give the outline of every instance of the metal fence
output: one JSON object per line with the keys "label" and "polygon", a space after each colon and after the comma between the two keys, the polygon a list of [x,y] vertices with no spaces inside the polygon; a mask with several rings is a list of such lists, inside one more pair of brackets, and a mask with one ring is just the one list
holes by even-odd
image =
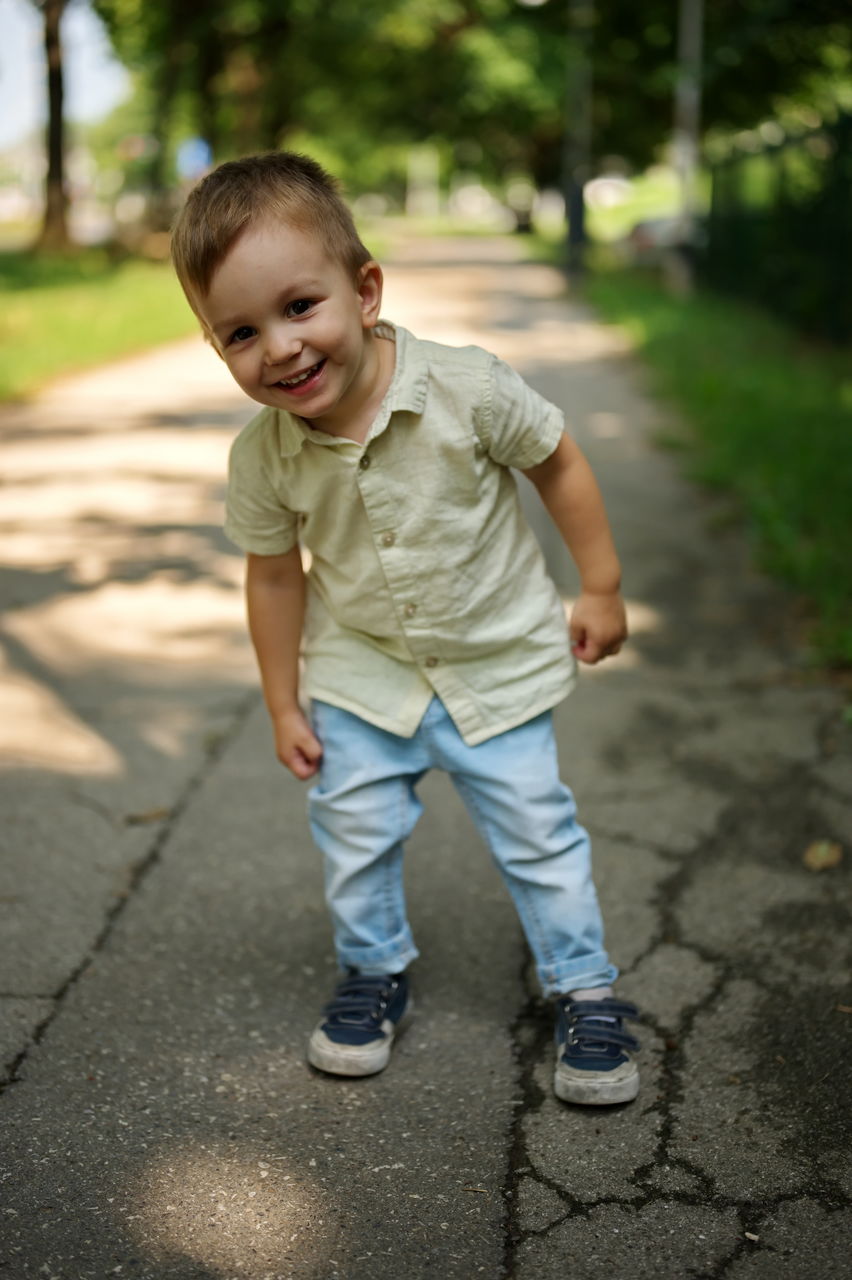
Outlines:
{"label": "metal fence", "polygon": [[806,332],[839,344],[852,340],[852,115],[842,115],[834,122],[795,137],[787,136],[775,125],[777,141],[738,146],[712,165],[712,196],[706,244],[700,268],[705,281],[713,287],[758,301]]}

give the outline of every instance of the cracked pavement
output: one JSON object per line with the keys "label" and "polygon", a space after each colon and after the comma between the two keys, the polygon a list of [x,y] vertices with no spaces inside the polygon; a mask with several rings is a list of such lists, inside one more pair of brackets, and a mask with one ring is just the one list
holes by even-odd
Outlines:
{"label": "cracked pavement", "polygon": [[[0,524],[4,540],[0,745],[3,828],[0,1042],[4,1057],[1,1275],[69,1280],[116,1275],[152,1280],[380,1280],[384,1277],[793,1280],[848,1274],[850,1249],[850,851],[852,831],[852,739],[842,686],[808,667],[796,605],[750,565],[746,539],[724,502],[694,489],[653,439],[672,419],[653,399],[624,339],[566,296],[558,273],[523,260],[517,238],[395,245],[384,313],[428,337],[490,346],[561,407],[600,477],[624,562],[633,638],[620,656],[589,672],[556,717],[564,771],[594,838],[596,873],[621,992],[643,1009],[640,1099],[613,1109],[571,1109],[552,1097],[552,1018],[534,989],[520,932],[499,881],[445,778],[424,780],[425,815],[410,843],[406,877],[421,957],[412,971],[417,1013],[383,1076],[361,1081],[327,1080],[304,1066],[304,1042],[334,978],[317,863],[305,825],[303,790],[276,765],[242,622],[241,560],[219,532],[224,463],[231,436],[253,411],[197,339],[56,384],[33,404],[0,411]],[[530,490],[524,495],[559,587],[570,599],[574,573]],[[802,858],[817,840],[844,846],[839,865],[812,872]]]}

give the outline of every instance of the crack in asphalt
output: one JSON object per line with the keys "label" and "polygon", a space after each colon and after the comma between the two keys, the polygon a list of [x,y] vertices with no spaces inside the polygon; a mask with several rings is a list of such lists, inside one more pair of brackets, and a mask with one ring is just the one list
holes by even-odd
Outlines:
{"label": "crack in asphalt", "polygon": [[[22,1068],[33,1048],[39,1044],[60,1012],[65,1000],[109,941],[113,931],[132,898],[159,862],[186,809],[260,700],[260,692],[254,691],[240,699],[227,727],[203,738],[203,759],[198,769],[188,778],[144,856],[129,869],[126,885],[107,912],[100,932],[89,950],[55,992],[37,998],[53,1000],[53,1007],[34,1028],[26,1045],[14,1058],[0,1080],[0,1096],[20,1081]],[[95,802],[86,806],[97,810],[101,807]],[[82,803],[87,798],[74,795]]]}
{"label": "crack in asphalt", "polygon": [[[740,1224],[739,1238],[732,1249],[702,1276],[702,1280],[723,1280],[740,1257],[757,1248],[745,1233],[760,1237],[768,1218],[782,1206],[816,1196],[829,1210],[849,1207],[852,1200],[819,1166],[813,1154],[807,1160],[811,1174],[801,1187],[760,1198],[722,1195],[713,1177],[696,1162],[669,1153],[677,1119],[676,1108],[683,1101],[686,1064],[683,1048],[701,1015],[716,1008],[731,983],[743,977],[741,962],[687,937],[678,917],[678,906],[699,871],[722,855],[749,820],[755,784],[740,778],[726,790],[734,795],[718,816],[712,832],[697,841],[691,850],[678,855],[649,843],[613,835],[623,845],[639,844],[669,862],[676,859],[679,866],[659,883],[653,898],[660,926],[651,942],[622,973],[631,973],[662,945],[676,945],[716,969],[717,976],[704,996],[682,1009],[673,1029],[646,1013],[641,1020],[664,1044],[658,1097],[645,1111],[661,1115],[660,1131],[653,1157],[636,1166],[630,1179],[638,1194],[599,1197],[590,1201],[582,1201],[538,1168],[527,1146],[526,1121],[542,1107],[546,1097],[535,1074],[552,1047],[553,1017],[545,1001],[532,992],[510,1027],[518,1066],[518,1091],[524,1102],[513,1118],[504,1190],[505,1222],[503,1275],[514,1277],[519,1249],[527,1240],[545,1238],[572,1218],[588,1219],[594,1210],[611,1204],[640,1212],[649,1205],[664,1202],[721,1211],[735,1210]],[[544,1227],[526,1227],[521,1224],[517,1195],[525,1177],[552,1192],[566,1209]],[[837,794],[833,788],[798,765],[780,771],[760,790],[785,795],[794,780],[801,793],[806,785]],[[700,1182],[697,1191],[674,1191],[648,1185],[654,1172],[676,1167]],[[837,712],[820,723],[820,755],[813,768],[832,756],[837,740]],[[786,988],[752,972],[748,979],[768,996],[776,997]],[[672,762],[672,768],[685,774],[685,762]],[[529,963],[524,961],[524,974],[529,975]]]}
{"label": "crack in asphalt", "polygon": [[110,807],[94,798],[81,792],[74,787],[69,787],[66,793],[68,798],[71,803],[90,812],[94,813],[104,821],[112,830],[119,830],[123,824]]}

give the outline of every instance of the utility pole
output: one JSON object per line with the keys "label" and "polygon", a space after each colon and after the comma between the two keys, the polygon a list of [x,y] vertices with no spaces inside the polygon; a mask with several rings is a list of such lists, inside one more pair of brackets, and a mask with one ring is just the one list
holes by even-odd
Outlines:
{"label": "utility pole", "polygon": [[677,75],[675,89],[674,122],[674,161],[680,187],[680,231],[682,242],[691,243],[694,238],[694,225],[697,208],[697,179],[699,163],[701,112],[703,37],[704,16],[702,0],[679,0],[677,56]]}

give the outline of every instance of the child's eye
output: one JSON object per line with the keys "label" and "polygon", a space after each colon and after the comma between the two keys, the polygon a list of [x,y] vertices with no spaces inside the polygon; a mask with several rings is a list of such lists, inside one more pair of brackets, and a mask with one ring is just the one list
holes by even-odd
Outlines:
{"label": "child's eye", "polygon": [[239,342],[245,341],[254,335],[255,331],[251,326],[240,326],[229,336],[228,343]]}
{"label": "child's eye", "polygon": [[299,299],[290,303],[286,309],[287,316],[301,316],[306,314],[314,305],[313,300],[307,299]]}

